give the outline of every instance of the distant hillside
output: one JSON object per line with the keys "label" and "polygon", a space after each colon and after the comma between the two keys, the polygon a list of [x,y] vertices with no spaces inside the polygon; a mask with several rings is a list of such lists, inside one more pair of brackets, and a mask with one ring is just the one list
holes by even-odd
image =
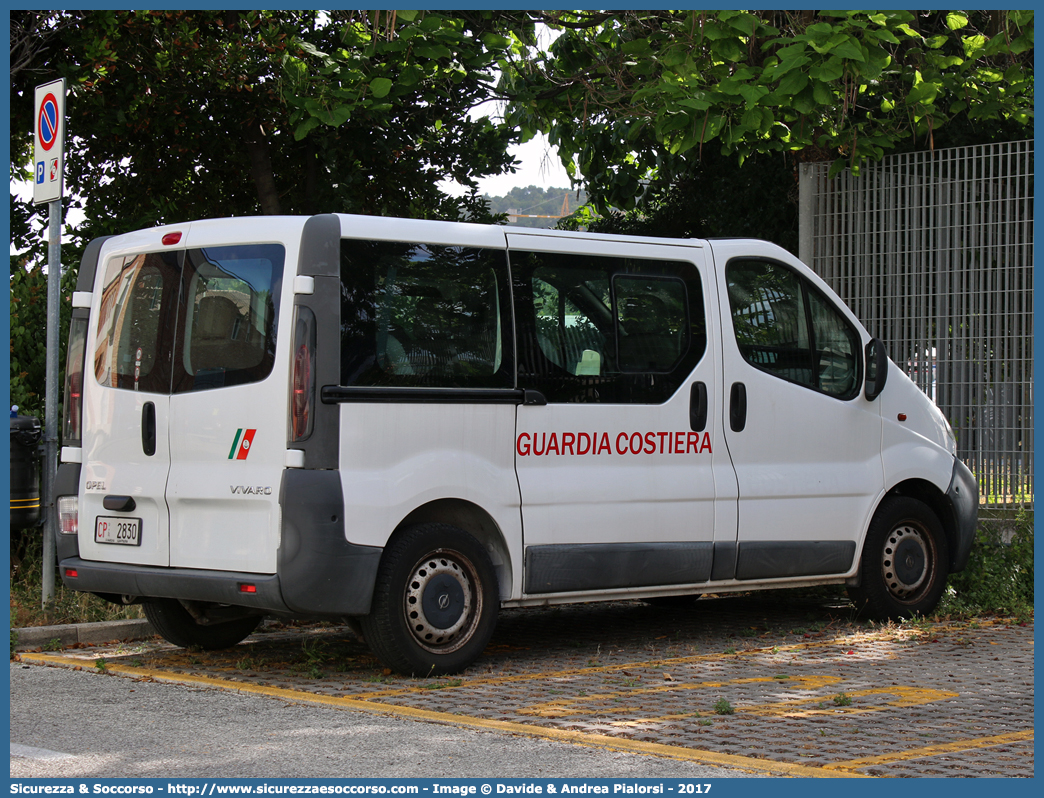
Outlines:
{"label": "distant hillside", "polygon": [[585,192],[581,190],[578,195],[576,190],[561,188],[544,189],[535,185],[524,188],[515,187],[505,196],[489,197],[491,209],[494,213],[518,214],[509,218],[507,222],[520,226],[538,228],[550,228],[555,226],[560,216],[569,215],[588,200]]}

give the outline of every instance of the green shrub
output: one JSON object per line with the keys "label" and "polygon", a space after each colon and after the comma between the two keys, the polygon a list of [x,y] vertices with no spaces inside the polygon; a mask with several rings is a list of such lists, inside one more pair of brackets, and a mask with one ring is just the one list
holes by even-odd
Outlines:
{"label": "green shrub", "polygon": [[[10,614],[12,630],[23,627],[137,618],[143,617],[139,605],[121,606],[110,603],[91,594],[70,590],[64,587],[55,567],[55,598],[47,607],[42,607],[42,534],[37,530],[29,530],[25,536],[24,551],[18,563],[12,565],[10,591]],[[12,631],[12,652],[16,643],[16,633]]]}
{"label": "green shrub", "polygon": [[984,613],[1012,614],[1018,617],[1031,616],[1033,612],[1034,590],[1034,573],[1033,550],[1034,544],[1033,513],[1021,512],[1016,520],[1014,533],[1009,543],[1003,541],[1001,531],[993,526],[980,528],[976,536],[967,566],[962,572],[950,575],[946,592],[939,609],[940,614],[970,615]]}

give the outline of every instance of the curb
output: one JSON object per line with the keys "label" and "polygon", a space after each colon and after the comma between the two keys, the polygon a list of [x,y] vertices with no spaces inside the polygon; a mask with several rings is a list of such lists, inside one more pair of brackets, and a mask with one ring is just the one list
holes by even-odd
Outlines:
{"label": "curb", "polygon": [[18,635],[14,649],[20,651],[41,648],[57,639],[64,649],[80,643],[104,643],[116,640],[137,640],[150,637],[157,634],[147,619],[132,619],[128,620],[22,628],[11,630]]}

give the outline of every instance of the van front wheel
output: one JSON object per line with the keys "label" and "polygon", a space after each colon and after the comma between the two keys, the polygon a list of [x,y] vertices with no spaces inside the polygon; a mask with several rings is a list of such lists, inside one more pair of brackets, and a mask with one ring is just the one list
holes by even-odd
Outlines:
{"label": "van front wheel", "polygon": [[936,606],[943,593],[947,574],[948,548],[946,537],[938,519],[929,507],[921,501],[907,497],[892,496],[885,499],[872,520],[864,545],[860,566],[860,586],[849,588],[849,594],[861,614],[877,620],[897,620],[930,613]]}
{"label": "van front wheel", "polygon": [[459,672],[473,662],[483,651],[495,627],[499,606],[499,593],[495,571],[487,551],[473,536],[454,526],[437,522],[410,528],[391,542],[385,552],[378,572],[371,613],[361,619],[365,640],[379,660],[394,671],[407,675],[432,676]]}
{"label": "van front wheel", "polygon": [[196,647],[206,650],[217,650],[232,647],[250,635],[257,627],[262,619],[260,615],[240,617],[229,621],[204,625],[198,624],[181,603],[174,599],[153,599],[142,603],[143,612],[155,630],[165,639],[174,645],[187,648]]}

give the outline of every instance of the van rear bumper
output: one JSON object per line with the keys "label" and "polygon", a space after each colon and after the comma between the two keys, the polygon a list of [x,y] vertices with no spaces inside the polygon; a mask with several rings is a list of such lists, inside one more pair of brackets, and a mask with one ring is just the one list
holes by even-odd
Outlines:
{"label": "van rear bumper", "polygon": [[[171,598],[242,606],[270,612],[287,613],[289,609],[283,600],[278,575],[264,575],[245,573],[157,567],[88,561],[75,556],[60,561],[59,570],[64,584],[71,589],[87,592],[148,598]],[[252,585],[255,592],[243,592],[243,585]],[[75,577],[69,575],[70,571],[75,572]]]}

